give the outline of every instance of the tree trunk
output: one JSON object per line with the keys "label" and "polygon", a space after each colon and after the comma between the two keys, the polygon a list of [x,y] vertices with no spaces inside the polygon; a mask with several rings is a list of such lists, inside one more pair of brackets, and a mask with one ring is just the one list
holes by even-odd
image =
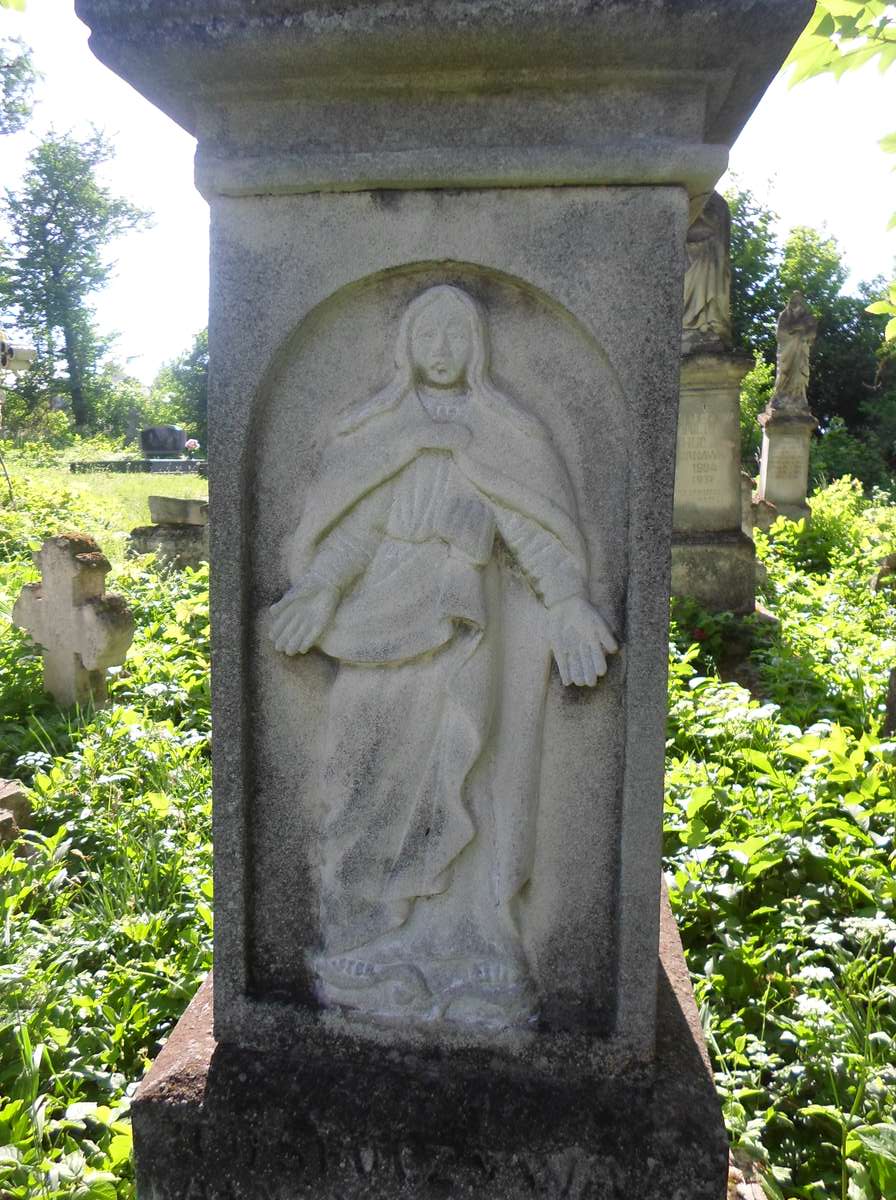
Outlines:
{"label": "tree trunk", "polygon": [[69,388],[72,404],[72,411],[76,428],[82,429],[87,425],[89,416],[86,399],[84,394],[82,373],[77,358],[77,336],[72,326],[64,325],[63,329],[64,343],[64,351],[69,377]]}

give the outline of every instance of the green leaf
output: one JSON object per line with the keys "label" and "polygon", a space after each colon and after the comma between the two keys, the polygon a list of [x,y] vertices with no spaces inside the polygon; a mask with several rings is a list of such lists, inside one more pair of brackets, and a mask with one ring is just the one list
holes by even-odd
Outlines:
{"label": "green leaf", "polygon": [[869,1152],[896,1165],[896,1124],[883,1123],[854,1131],[856,1135]]}
{"label": "green leaf", "polygon": [[884,335],[886,340],[889,341],[896,339],[896,317],[893,317],[887,324],[885,328]]}
{"label": "green leaf", "polygon": [[[883,314],[890,313],[893,307],[887,299],[873,302],[866,307],[865,311],[871,314]],[[896,214],[894,214],[893,223],[896,223]]]}
{"label": "green leaf", "polygon": [[130,1160],[132,1149],[132,1135],[123,1133],[114,1137],[111,1142],[109,1147],[108,1154],[110,1162],[113,1168],[118,1168],[121,1164]]}

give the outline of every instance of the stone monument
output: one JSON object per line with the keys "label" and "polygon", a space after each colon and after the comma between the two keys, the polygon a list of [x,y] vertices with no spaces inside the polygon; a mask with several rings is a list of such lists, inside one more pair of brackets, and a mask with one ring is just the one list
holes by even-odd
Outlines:
{"label": "stone monument", "polygon": [[81,533],[66,533],[46,540],[34,558],[41,572],[41,581],[26,586],[15,603],[12,614],[13,623],[24,629],[42,649],[45,688],[62,706],[91,701],[98,706],[106,701],[105,671],[108,667],[122,663],[133,638],[133,618],[120,596],[105,593],[105,577],[110,569],[110,564],[93,538]]}
{"label": "stone monument", "polygon": [[368,0],[364,3],[78,0],[96,54],[198,136],[197,183],[211,204],[210,434],[216,895],[214,992],[205,984],[168,1042],[132,1106],[140,1200],[408,1200],[539,1197],[722,1200],[728,1171],[726,1141],[681,949],[660,885],[669,561],[685,239],[692,200],[712,190],[732,141],[810,14],[809,0],[586,4],[576,0]]}
{"label": "stone monument", "polygon": [[681,379],[676,454],[672,558],[672,593],[694,598],[711,611],[752,612],[755,602],[755,546],[743,527],[739,410],[740,383],[752,364],[750,357],[731,350],[731,317],[730,214],[725,199],[713,192],[686,235],[687,265],[684,284]]}
{"label": "stone monument", "polygon": [[140,433],[140,442],[142,453],[149,458],[156,457],[179,456],[183,454],[186,444],[187,436],[184,430],[176,426],[170,425],[162,425],[145,428]]}
{"label": "stone monument", "polygon": [[208,504],[204,500],[157,496],[150,496],[148,500],[152,524],[137,527],[129,534],[129,553],[134,554],[155,553],[160,561],[176,568],[195,567],[209,559],[207,512]]}
{"label": "stone monument", "polygon": [[768,512],[761,502],[774,505],[774,515],[797,520],[810,517],[810,509],[807,502],[810,440],[818,423],[808,407],[807,392],[810,370],[810,353],[817,331],[817,321],[800,292],[794,292],[787,306],[780,315],[777,325],[777,366],[774,390],[768,405],[758,418],[763,430],[758,497],[760,502],[756,510],[757,523],[765,527],[770,521],[762,519]]}

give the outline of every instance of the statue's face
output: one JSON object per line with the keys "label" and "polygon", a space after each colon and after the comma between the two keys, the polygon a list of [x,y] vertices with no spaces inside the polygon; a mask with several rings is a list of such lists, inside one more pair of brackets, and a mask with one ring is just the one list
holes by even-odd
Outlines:
{"label": "statue's face", "polygon": [[444,388],[455,387],[464,383],[472,352],[472,343],[469,325],[464,312],[447,298],[439,298],[425,308],[415,322],[411,334],[411,359],[418,377],[431,386]]}

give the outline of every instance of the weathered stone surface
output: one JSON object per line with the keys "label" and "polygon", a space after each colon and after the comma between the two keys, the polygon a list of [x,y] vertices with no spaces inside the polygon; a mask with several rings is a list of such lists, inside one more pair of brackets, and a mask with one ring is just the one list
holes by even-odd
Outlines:
{"label": "weathered stone surface", "polygon": [[671,587],[672,595],[692,597],[710,612],[727,611],[742,614],[752,612],[755,606],[756,568],[755,547],[751,539],[739,530],[710,534],[675,535],[673,542]]}
{"label": "weathered stone surface", "polygon": [[150,495],[148,499],[151,521],[155,524],[168,524],[194,526],[206,526],[208,519],[208,502],[200,499]]}
{"label": "weathered stone surface", "polygon": [[670,912],[665,907],[660,948],[657,1057],[654,1066],[622,1077],[608,1076],[585,1057],[560,1077],[539,1069],[537,1055],[516,1065],[494,1050],[452,1052],[409,1048],[400,1054],[323,1029],[310,1045],[297,1043],[284,1052],[254,1052],[215,1042],[211,1027],[211,980],[202,988],[140,1088],[132,1109],[140,1196],[160,1200],[328,1200],[360,1195],[370,1200],[569,1198],[573,1200],[644,1200],[648,1197],[719,1200],[725,1195],[729,1153],[687,972]]}
{"label": "weathered stone surface", "polygon": [[0,807],[0,845],[7,845],[11,844],[17,840],[20,834],[20,830],[14,814],[10,811]]}
{"label": "weathered stone surface", "polygon": [[685,356],[682,361],[676,456],[672,556],[672,594],[696,599],[710,611],[751,612],[755,598],[755,550],[751,537],[742,532],[743,508],[740,447],[739,394],[741,379],[753,363],[747,356],[706,352]]}
{"label": "weathered stone surface", "polygon": [[253,196],[310,191],[404,188],[617,184],[684,185],[701,206],[727,164],[727,151],[811,12],[809,0],[745,0],[713,6],[697,0],[662,3],[584,4],[579,0],[458,0],[380,0],[321,6],[306,0],[270,0],[261,7],[228,0],[140,0],[76,0],[77,13],[92,29],[93,52],[198,137],[197,182],[204,194]]}
{"label": "weathered stone surface", "polygon": [[207,526],[195,524],[154,524],[135,528],[130,532],[128,549],[130,554],[156,553],[160,562],[176,568],[196,567],[202,562],[209,562],[209,539]]}
{"label": "weathered stone surface", "polygon": [[[246,336],[248,311],[263,350],[240,358],[219,382],[212,451],[213,624],[220,632],[215,662],[220,787],[234,790],[220,808],[215,849],[231,866],[219,876],[216,988],[220,1037],[234,1041],[298,1036],[317,1003],[308,954],[320,953],[320,821],[335,663],[318,652],[289,659],[272,644],[269,608],[290,584],[290,547],[340,415],[394,378],[396,338],[407,304],[435,283],[462,287],[488,315],[493,377],[502,392],[551,433],[551,445],[569,474],[590,567],[590,600],[626,644],[595,691],[567,692],[538,635],[516,686],[516,700],[545,705],[541,738],[530,740],[534,761],[524,769],[539,781],[534,858],[520,908],[524,954],[537,967],[540,1010],[551,1027],[601,1031],[620,1058],[650,1056],[656,935],[655,874],[644,876],[646,846],[658,857],[666,681],[657,671],[665,643],[668,555],[681,293],[680,251],[688,208],[680,190],[596,189],[474,191],[446,198],[437,192],[270,198],[261,223],[245,219],[257,202],[222,200],[216,207],[213,250],[223,278],[242,278],[243,299],[217,305],[213,338]],[[243,697],[250,696],[253,719],[244,731],[252,753],[237,753]],[[512,426],[490,453],[523,444]],[[300,275],[281,270],[283,261],[302,261]],[[627,252],[635,245],[641,268],[635,272]],[[640,749],[634,757],[623,750],[633,736]],[[268,996],[290,996],[292,1004],[270,1004]]]}
{"label": "weathered stone surface", "polygon": [[16,780],[0,780],[0,809],[6,810],[12,813],[19,828],[27,826],[30,818],[31,806],[28,791],[23,784]]}
{"label": "weathered stone surface", "polygon": [[[758,499],[775,505],[774,517],[784,516],[793,520],[808,519],[811,512],[807,500],[811,435],[817,426],[817,420],[807,411],[803,413],[767,410],[758,417],[763,430]],[[772,517],[770,513],[757,518],[757,524]]]}
{"label": "weathered stone surface", "polygon": [[116,595],[106,594],[104,580],[111,566],[93,538],[81,533],[68,533],[47,539],[34,557],[42,576],[40,583],[26,585],[13,607],[12,622],[27,631],[42,650],[44,665],[44,686],[59,703],[67,705],[91,700],[99,706],[106,701],[105,670],[123,662],[133,636],[133,619],[123,600]]}
{"label": "weathered stone surface", "polygon": [[730,250],[731,218],[727,202],[718,192],[712,192],[702,211],[689,228],[686,243],[688,263],[685,275],[682,347],[683,354],[695,354],[708,351],[722,353],[731,350],[731,271]]}
{"label": "weathered stone surface", "polygon": [[741,380],[753,363],[747,356],[718,353],[687,356],[682,360],[676,458],[673,529],[677,533],[703,533],[736,529],[741,526],[740,437],[738,396]]}
{"label": "weathered stone surface", "polygon": [[744,534],[752,539],[754,524],[753,498],[754,480],[746,471],[741,471],[741,527]]}
{"label": "weathered stone surface", "polygon": [[758,495],[760,500],[774,504],[777,515],[796,520],[810,518],[810,510],[807,501],[811,435],[819,424],[808,408],[807,395],[810,367],[810,351],[817,332],[817,321],[807,306],[801,293],[795,292],[779,317],[777,328],[778,349],[775,388],[768,405],[758,419],[763,431]]}

